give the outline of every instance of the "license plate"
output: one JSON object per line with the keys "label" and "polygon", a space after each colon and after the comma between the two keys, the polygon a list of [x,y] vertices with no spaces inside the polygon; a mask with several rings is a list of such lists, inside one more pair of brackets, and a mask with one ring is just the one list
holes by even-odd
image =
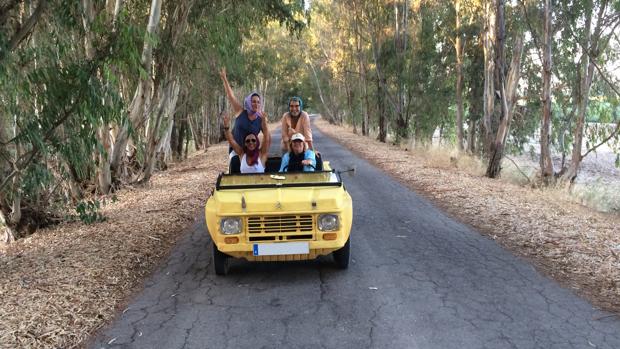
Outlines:
{"label": "license plate", "polygon": [[260,244],[253,244],[253,255],[256,256],[281,255],[300,254],[309,254],[309,242],[284,242],[282,243]]}

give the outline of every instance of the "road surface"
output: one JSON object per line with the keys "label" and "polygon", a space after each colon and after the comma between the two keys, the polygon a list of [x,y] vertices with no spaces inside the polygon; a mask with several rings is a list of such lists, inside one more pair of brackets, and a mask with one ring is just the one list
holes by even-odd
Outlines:
{"label": "road surface", "polygon": [[[527,262],[506,252],[493,241],[448,217],[430,203],[333,141],[315,130],[315,146],[335,168],[356,167],[355,176],[343,178],[353,199],[352,260],[348,270],[337,270],[328,256],[314,261],[279,263],[257,263],[234,261],[226,278],[214,275],[211,259],[210,239],[201,217],[174,250],[171,255],[114,323],[99,334],[90,344],[91,348],[543,348],[620,348],[620,318],[598,310],[572,292],[540,274]],[[275,134],[273,152],[279,148],[279,134]]]}

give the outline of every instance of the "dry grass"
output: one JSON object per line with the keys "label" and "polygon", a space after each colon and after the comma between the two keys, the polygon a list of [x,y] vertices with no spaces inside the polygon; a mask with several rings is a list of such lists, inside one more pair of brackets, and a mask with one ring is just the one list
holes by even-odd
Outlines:
{"label": "dry grass", "polygon": [[107,205],[102,210],[108,221],[89,225],[78,223],[66,224],[40,231],[11,245],[0,252],[0,292],[2,299],[0,306],[0,348],[76,348],[96,330],[112,319],[121,304],[170,250],[180,237],[184,228],[190,224],[203,207],[218,173],[224,170],[227,162],[226,145],[212,146],[206,153],[194,154],[188,161],[172,166],[168,171],[156,174],[148,187],[125,189],[117,193],[118,201]]}
{"label": "dry grass", "polygon": [[324,121],[320,120],[315,124],[325,133],[383,169],[395,178],[425,196],[461,221],[474,227],[517,254],[529,258],[543,272],[590,299],[593,303],[605,309],[620,313],[620,219],[618,215],[598,213],[574,202],[565,192],[558,189],[545,190],[517,185],[504,180],[495,180],[484,177],[484,166],[474,159],[436,148],[409,151],[354,134],[350,128],[329,125]]}

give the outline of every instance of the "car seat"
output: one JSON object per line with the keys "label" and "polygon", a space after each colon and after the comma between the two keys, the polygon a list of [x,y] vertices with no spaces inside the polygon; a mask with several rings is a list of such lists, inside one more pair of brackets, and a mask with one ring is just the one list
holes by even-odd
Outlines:
{"label": "car seat", "polygon": [[268,157],[268,158],[265,165],[265,172],[268,173],[272,173],[279,172],[279,171],[281,164],[281,157]]}

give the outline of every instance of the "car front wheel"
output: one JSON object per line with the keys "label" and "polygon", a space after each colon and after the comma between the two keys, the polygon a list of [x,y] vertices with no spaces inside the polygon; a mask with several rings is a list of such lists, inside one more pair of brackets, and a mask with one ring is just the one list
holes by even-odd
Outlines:
{"label": "car front wheel", "polygon": [[346,242],[344,246],[340,249],[335,251],[332,253],[333,257],[334,260],[338,268],[343,269],[347,269],[349,265],[350,259],[350,240],[351,238],[349,237]]}
{"label": "car front wheel", "polygon": [[213,262],[216,275],[224,276],[228,273],[229,261],[229,256],[219,251],[215,243],[212,241],[213,249]]}

